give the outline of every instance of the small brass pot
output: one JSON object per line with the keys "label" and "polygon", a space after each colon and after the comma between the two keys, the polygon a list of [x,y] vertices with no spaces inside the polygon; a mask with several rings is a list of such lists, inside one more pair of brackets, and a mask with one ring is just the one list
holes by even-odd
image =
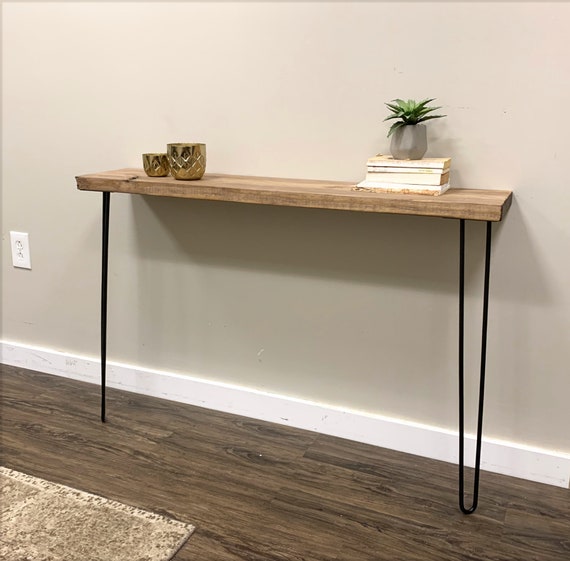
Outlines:
{"label": "small brass pot", "polygon": [[171,175],[178,180],[198,180],[204,175],[206,167],[206,145],[202,143],[172,143],[167,145],[167,152]]}
{"label": "small brass pot", "polygon": [[165,153],[146,153],[142,155],[144,171],[149,177],[163,177],[168,175],[170,170],[167,154]]}

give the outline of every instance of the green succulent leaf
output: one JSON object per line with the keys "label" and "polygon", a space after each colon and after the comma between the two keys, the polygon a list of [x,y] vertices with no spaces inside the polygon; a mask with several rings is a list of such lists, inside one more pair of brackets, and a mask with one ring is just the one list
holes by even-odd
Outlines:
{"label": "green succulent leaf", "polygon": [[434,102],[435,98],[430,98],[421,101],[416,104],[418,108],[422,109],[426,107],[428,103]]}
{"label": "green succulent leaf", "polygon": [[393,103],[386,103],[386,106],[394,113],[398,114],[402,112],[402,110],[400,106],[392,104]]}
{"label": "green succulent leaf", "polygon": [[408,125],[414,125],[428,120],[445,117],[447,115],[431,115],[435,111],[442,108],[439,106],[430,108],[429,104],[436,100],[433,98],[427,98],[418,102],[411,99],[405,100],[397,98],[385,104],[391,113],[384,121],[397,120],[391,126],[388,133],[388,138],[392,135],[394,131],[403,126]]}
{"label": "green succulent leaf", "polygon": [[388,133],[388,137],[390,137],[395,131],[403,126],[405,126],[405,123],[404,123],[400,121],[393,123],[390,128]]}
{"label": "green succulent leaf", "polygon": [[441,118],[448,116],[446,115],[433,115],[431,116],[423,117],[422,122],[425,121],[432,119]]}

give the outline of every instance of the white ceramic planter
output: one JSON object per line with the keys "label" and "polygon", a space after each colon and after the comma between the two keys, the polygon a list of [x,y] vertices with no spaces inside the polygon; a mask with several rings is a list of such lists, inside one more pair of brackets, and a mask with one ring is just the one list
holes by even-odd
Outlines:
{"label": "white ceramic planter", "polygon": [[391,144],[390,148],[393,159],[409,159],[414,160],[421,159],[425,154],[427,150],[427,131],[426,126],[422,124],[416,125],[406,125],[395,130],[391,137]]}

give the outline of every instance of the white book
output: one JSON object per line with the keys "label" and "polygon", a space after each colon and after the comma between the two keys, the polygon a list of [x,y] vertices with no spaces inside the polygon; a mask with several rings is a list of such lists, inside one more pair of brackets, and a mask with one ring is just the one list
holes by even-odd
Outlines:
{"label": "white book", "polygon": [[424,185],[388,183],[365,180],[357,184],[356,188],[367,190],[390,193],[409,194],[422,194],[436,196],[440,195],[447,191],[450,187],[449,181],[443,185],[434,186]]}
{"label": "white book", "polygon": [[420,174],[441,174],[449,172],[450,168],[449,167],[443,168],[415,167],[389,166],[372,163],[368,163],[367,166],[368,171],[380,173],[397,173]]}
{"label": "white book", "polygon": [[398,160],[388,155],[379,154],[366,160],[368,165],[387,166],[393,167],[416,168],[432,168],[444,170],[449,169],[451,162],[451,158],[424,158],[417,160]]}
{"label": "white book", "polygon": [[372,171],[369,166],[365,179],[370,182],[387,183],[407,184],[416,185],[440,186],[449,182],[449,171],[442,173],[421,173],[388,173],[376,171]]}

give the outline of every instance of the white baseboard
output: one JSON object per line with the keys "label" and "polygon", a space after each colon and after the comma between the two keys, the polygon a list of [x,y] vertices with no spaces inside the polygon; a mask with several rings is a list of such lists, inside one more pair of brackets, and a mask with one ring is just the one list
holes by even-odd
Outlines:
{"label": "white baseboard", "polygon": [[[125,390],[304,429],[457,464],[457,432],[394,418],[360,412],[264,392],[245,387],[220,383],[185,375],[147,369],[131,365],[108,362],[107,374],[108,386]],[[570,482],[570,455],[555,451],[536,448],[516,443],[483,438],[481,466],[484,470],[566,488]],[[10,342],[0,342],[0,362],[42,372],[93,383],[100,383],[99,360]],[[475,440],[473,435],[468,435],[465,448],[466,458],[474,458]]]}

